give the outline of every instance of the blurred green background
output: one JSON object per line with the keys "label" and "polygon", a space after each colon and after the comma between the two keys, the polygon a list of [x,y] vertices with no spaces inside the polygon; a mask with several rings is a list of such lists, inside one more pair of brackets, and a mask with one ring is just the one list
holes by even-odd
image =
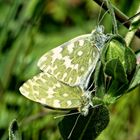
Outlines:
{"label": "blurred green background", "polygon": [[[82,34],[90,33],[98,23],[100,8],[94,1],[90,0],[0,0],[0,140],[8,140],[8,126],[13,119],[17,119],[18,121],[23,140],[57,140],[61,139],[57,126],[58,121],[63,118],[57,119],[52,118],[61,114],[61,112],[52,111],[45,108],[38,104],[28,100],[19,93],[19,88],[23,82],[40,72],[37,66],[38,59],[46,52],[52,48],[56,47],[72,38]],[[109,107],[111,116],[109,125],[98,138],[98,140],[140,140],[140,87],[119,99],[116,104]],[[135,14],[139,1],[140,0],[127,1],[129,0],[112,0],[112,3],[116,6],[129,17]],[[105,32],[111,32],[111,17],[107,14],[101,23],[105,26]],[[140,49],[139,42],[140,44],[140,39],[135,38],[131,47],[135,50]],[[119,33],[124,37],[128,30],[124,26],[119,26]]]}

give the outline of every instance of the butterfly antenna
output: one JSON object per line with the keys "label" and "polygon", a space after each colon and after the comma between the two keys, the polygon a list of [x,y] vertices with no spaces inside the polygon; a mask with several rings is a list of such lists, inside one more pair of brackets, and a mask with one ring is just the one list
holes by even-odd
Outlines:
{"label": "butterfly antenna", "polygon": [[103,5],[104,5],[105,1],[103,1],[100,7],[100,8],[97,21],[97,26],[101,25],[99,24],[100,22],[101,13]]}
{"label": "butterfly antenna", "polygon": [[92,106],[88,109],[93,109],[98,107],[104,104],[101,103],[94,106]]}
{"label": "butterfly antenna", "polygon": [[73,125],[72,129],[69,134],[67,138],[67,139],[71,139],[70,138],[73,132],[75,127],[76,127],[78,121],[81,114],[80,113],[76,119],[74,126]]}
{"label": "butterfly antenna", "polygon": [[103,15],[99,21],[99,26],[100,24],[103,20],[105,16],[109,11],[108,9]]}
{"label": "butterfly antenna", "polygon": [[54,119],[55,119],[68,116],[79,114],[81,113],[79,112],[75,112],[73,113],[61,115],[54,117]]}

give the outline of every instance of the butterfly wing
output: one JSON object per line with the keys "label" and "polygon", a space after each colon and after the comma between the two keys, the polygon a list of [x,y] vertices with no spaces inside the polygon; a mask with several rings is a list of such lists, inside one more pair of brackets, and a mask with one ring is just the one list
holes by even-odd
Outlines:
{"label": "butterfly wing", "polygon": [[33,77],[33,79],[31,79],[24,83],[20,88],[20,92],[26,97],[31,100],[42,104],[49,107],[57,109],[73,109],[78,108],[82,106],[82,98],[83,94],[81,89],[78,87],[71,87],[63,83],[58,81],[55,77],[47,73],[43,73],[43,72],[38,75]]}
{"label": "butterfly wing", "polygon": [[99,52],[98,50],[90,39],[91,35],[92,34],[85,34],[87,35],[80,36],[69,41],[51,50],[45,54],[41,57],[38,63],[39,68],[43,71],[51,74],[61,81],[72,86],[79,85],[84,84],[82,83],[88,82],[87,80],[89,79],[90,75],[94,70],[97,62],[99,58]]}

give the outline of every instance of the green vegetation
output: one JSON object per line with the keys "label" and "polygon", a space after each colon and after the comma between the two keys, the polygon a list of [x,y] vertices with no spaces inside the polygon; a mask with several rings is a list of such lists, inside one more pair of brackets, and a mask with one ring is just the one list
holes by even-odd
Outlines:
{"label": "green vegetation", "polygon": [[[39,0],[2,0],[0,3],[0,140],[8,140],[8,131],[9,125],[13,128],[11,122],[16,125],[15,118],[17,120],[19,129],[23,140],[59,140],[61,137],[57,125],[62,118],[56,119],[53,118],[62,114],[62,112],[47,109],[41,105],[28,100],[20,94],[19,89],[22,83],[36,74],[40,72],[37,66],[37,62],[42,55],[49,50],[81,34],[90,33],[97,24],[100,10],[99,6],[93,0],[55,0],[57,1]],[[100,140],[140,140],[140,110],[139,112],[140,104],[140,89],[139,87],[129,93],[123,96],[114,104],[109,106],[110,112],[110,122],[108,126],[97,139]],[[112,0],[113,4],[118,6],[117,7],[128,16],[132,16],[135,14],[138,7],[139,0],[127,1],[129,0],[118,0],[117,2]],[[106,15],[103,19],[102,23],[105,27],[105,32],[111,32],[112,29],[111,24],[111,19],[109,15]],[[135,51],[139,49],[139,45],[140,39],[135,38],[130,47]],[[119,23],[119,32],[123,37],[129,31]]]}

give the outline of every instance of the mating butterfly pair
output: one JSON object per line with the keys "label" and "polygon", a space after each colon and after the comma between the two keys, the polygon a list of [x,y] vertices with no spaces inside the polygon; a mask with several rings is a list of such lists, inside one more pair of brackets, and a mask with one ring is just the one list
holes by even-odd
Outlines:
{"label": "mating butterfly pair", "polygon": [[88,114],[90,104],[92,107],[93,105],[91,99],[92,98],[91,93],[88,89],[89,83],[91,76],[94,71],[100,56],[100,49],[104,44],[107,38],[106,34],[103,34],[103,30],[102,25],[90,34],[79,36],[53,49],[48,52],[41,57],[38,63],[38,65],[42,72],[26,82],[20,87],[20,91],[23,95],[29,99],[42,104],[51,108],[69,110],[74,109],[78,109],[81,114],[85,116]]}

